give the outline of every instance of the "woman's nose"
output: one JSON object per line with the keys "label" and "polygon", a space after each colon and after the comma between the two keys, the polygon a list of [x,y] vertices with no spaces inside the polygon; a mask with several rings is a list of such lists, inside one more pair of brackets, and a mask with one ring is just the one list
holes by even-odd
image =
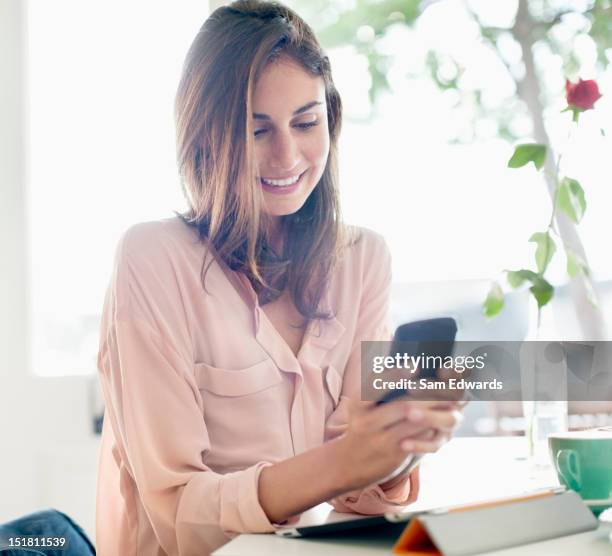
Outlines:
{"label": "woman's nose", "polygon": [[282,170],[291,170],[295,168],[299,161],[297,141],[292,137],[290,133],[278,133],[272,145],[272,151],[270,154],[270,166]]}

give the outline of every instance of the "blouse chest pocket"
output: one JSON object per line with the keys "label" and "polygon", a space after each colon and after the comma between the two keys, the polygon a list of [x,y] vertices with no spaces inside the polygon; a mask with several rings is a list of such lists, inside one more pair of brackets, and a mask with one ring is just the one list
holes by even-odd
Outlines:
{"label": "blouse chest pocket", "polygon": [[236,370],[222,369],[203,363],[196,363],[194,367],[196,380],[199,388],[218,396],[231,397],[247,396],[261,392],[282,382],[282,375],[272,360],[268,359],[246,368]]}
{"label": "blouse chest pocket", "polygon": [[279,451],[279,443],[287,436],[286,432],[288,420],[287,408],[290,404],[291,385],[283,376],[272,360],[268,359],[242,369],[222,369],[203,363],[196,363],[194,367],[196,380],[202,399],[203,411],[210,447],[205,462],[213,468],[244,468]]}

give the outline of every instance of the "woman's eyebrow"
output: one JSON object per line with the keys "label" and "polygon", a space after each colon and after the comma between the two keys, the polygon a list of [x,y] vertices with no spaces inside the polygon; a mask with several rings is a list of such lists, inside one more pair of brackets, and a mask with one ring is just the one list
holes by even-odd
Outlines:
{"label": "woman's eyebrow", "polygon": [[[292,115],[297,115],[307,111],[311,108],[318,105],[322,105],[324,103],[315,100],[310,102],[295,110]],[[269,115],[260,113],[253,113],[253,118],[263,120],[270,120],[271,119]]]}

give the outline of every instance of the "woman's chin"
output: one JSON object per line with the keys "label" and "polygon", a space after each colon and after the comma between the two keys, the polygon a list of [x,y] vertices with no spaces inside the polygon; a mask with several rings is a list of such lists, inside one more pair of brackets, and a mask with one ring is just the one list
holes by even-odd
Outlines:
{"label": "woman's chin", "polygon": [[287,207],[280,207],[275,203],[271,207],[272,203],[265,203],[265,213],[272,217],[277,217],[286,216],[297,213],[303,205],[303,203],[295,206]]}
{"label": "woman's chin", "polygon": [[278,196],[264,192],[264,210],[268,215],[278,217],[293,214],[300,210],[308,198],[308,195],[291,196],[283,197]]}

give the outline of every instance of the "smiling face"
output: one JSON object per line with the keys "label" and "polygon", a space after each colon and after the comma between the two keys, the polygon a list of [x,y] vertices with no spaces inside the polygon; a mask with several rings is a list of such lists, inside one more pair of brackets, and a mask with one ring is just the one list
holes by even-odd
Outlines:
{"label": "smiling face", "polygon": [[329,153],[330,144],[324,82],[322,77],[312,75],[291,60],[281,58],[265,68],[255,88],[253,99],[253,115],[254,147],[257,178],[257,186],[263,189],[265,211],[272,216],[281,216],[295,213],[301,208],[323,174]]}

